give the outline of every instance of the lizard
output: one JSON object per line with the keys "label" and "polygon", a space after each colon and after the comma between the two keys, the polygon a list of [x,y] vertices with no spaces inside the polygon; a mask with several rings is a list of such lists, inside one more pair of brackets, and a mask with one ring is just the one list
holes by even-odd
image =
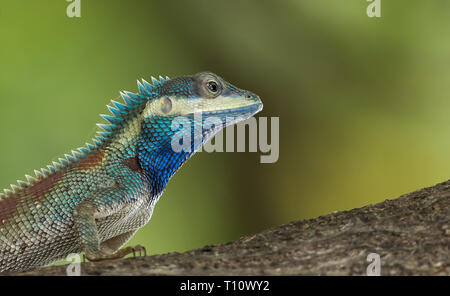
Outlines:
{"label": "lizard", "polygon": [[[141,245],[122,248],[137,231],[149,222],[155,206],[172,176],[207,141],[225,127],[246,119],[262,110],[263,104],[256,94],[239,88],[210,72],[202,72],[188,76],[151,78],[152,82],[138,81],[138,92],[120,91],[123,102],[112,100],[108,108],[111,114],[102,116],[106,122],[97,125],[101,128],[93,141],[54,162],[46,168],[35,171],[35,177],[26,175],[27,181],[20,181],[0,195],[0,271],[22,271],[64,260],[70,254],[82,254],[90,261],[117,259],[144,249]],[[183,146],[182,150],[174,142]]]}

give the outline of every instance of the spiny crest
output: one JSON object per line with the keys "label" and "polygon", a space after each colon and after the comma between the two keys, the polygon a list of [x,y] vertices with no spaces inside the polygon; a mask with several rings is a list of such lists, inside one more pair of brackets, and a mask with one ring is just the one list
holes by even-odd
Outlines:
{"label": "spiny crest", "polygon": [[101,114],[101,117],[107,121],[107,123],[98,123],[97,126],[101,129],[97,133],[97,137],[93,139],[94,149],[102,145],[109,136],[113,135],[116,128],[120,127],[123,122],[130,111],[134,110],[143,98],[150,96],[159,85],[170,79],[167,75],[165,78],[159,75],[159,80],[151,76],[152,84],[143,79],[137,81],[137,85],[140,92],[134,93],[127,91],[119,92],[122,98],[124,103],[120,103],[114,100],[111,100],[111,105],[107,105],[108,110],[111,112],[111,115]]}
{"label": "spiny crest", "polygon": [[17,184],[11,184],[11,189],[4,189],[4,193],[0,193],[0,200],[10,197],[20,191],[32,186],[51,175],[52,175],[62,170],[66,167],[78,161],[83,158],[103,144],[106,138],[112,134],[113,130],[123,122],[124,116],[138,104],[140,99],[151,94],[154,89],[171,78],[159,76],[159,80],[151,76],[152,84],[143,79],[137,82],[139,91],[139,94],[126,91],[120,92],[120,94],[125,104],[124,104],[111,100],[113,106],[107,105],[108,108],[112,115],[100,115],[109,123],[105,124],[96,124],[103,130],[98,132],[99,135],[93,139],[93,144],[89,143],[84,144],[87,146],[78,148],[77,151],[72,150],[71,154],[65,154],[63,158],[59,158],[58,161],[53,161],[52,165],[48,165],[47,168],[43,168],[39,170],[34,171],[35,177],[28,175],[24,175],[27,181],[17,180]]}
{"label": "spiny crest", "polygon": [[46,178],[60,171],[70,164],[79,160],[88,155],[88,154],[92,145],[87,148],[83,147],[78,148],[77,151],[72,150],[71,154],[65,154],[65,158],[61,158],[57,161],[53,161],[51,165],[49,165],[45,168],[41,168],[40,170],[34,170],[34,177],[27,174],[25,177],[26,181],[21,180],[17,180],[17,184],[10,184],[11,189],[4,189],[4,193],[0,193],[0,200],[7,198],[17,193],[22,190],[30,187],[36,184]]}

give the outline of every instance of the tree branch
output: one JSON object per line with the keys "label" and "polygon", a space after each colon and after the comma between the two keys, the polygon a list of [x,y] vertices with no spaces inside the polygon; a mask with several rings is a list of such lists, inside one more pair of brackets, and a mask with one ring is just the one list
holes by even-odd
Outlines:
{"label": "tree branch", "polygon": [[[266,230],[260,233],[218,246],[207,246],[203,248],[183,253],[175,253],[94,263],[90,262],[81,264],[82,275],[365,275],[368,263],[367,259],[368,253],[378,253],[381,259],[381,275],[450,275],[450,222],[450,180],[441,184],[405,195],[395,199],[357,209],[335,213],[309,220],[295,222]],[[66,275],[66,266],[51,266],[16,274],[17,275]]]}

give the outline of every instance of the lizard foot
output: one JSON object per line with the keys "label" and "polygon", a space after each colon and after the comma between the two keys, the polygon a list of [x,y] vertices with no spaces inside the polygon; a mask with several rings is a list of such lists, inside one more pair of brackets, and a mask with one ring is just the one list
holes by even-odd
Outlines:
{"label": "lizard foot", "polygon": [[132,249],[133,257],[136,257],[136,252],[139,252],[139,257],[143,257],[147,256],[146,249],[144,246],[140,245],[135,245],[137,246],[131,247]]}
{"label": "lizard foot", "polygon": [[138,245],[136,246],[132,246],[134,247],[129,246],[117,251],[116,252],[112,254],[98,253],[94,254],[90,254],[86,253],[85,256],[88,260],[93,262],[107,260],[124,258],[126,255],[133,254],[133,257],[136,257],[136,253],[138,252],[140,257],[141,256],[146,256],[146,249],[142,245]]}

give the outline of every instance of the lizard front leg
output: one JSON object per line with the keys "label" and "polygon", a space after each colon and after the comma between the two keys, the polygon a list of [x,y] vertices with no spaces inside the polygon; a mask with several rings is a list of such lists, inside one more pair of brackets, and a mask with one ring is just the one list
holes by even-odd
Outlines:
{"label": "lizard front leg", "polygon": [[[89,199],[82,202],[74,209],[73,217],[74,217],[75,226],[78,236],[86,257],[90,261],[97,261],[122,258],[127,255],[138,251],[141,255],[141,252],[146,253],[145,248],[139,245],[134,247],[127,247],[119,250],[115,250],[114,244],[107,244],[102,248],[100,242],[98,230],[95,218],[95,213],[97,212],[97,208],[93,202]],[[122,240],[126,238],[121,236],[132,236],[135,232],[130,232],[118,236],[117,239]],[[109,240],[114,243],[114,238]]]}

